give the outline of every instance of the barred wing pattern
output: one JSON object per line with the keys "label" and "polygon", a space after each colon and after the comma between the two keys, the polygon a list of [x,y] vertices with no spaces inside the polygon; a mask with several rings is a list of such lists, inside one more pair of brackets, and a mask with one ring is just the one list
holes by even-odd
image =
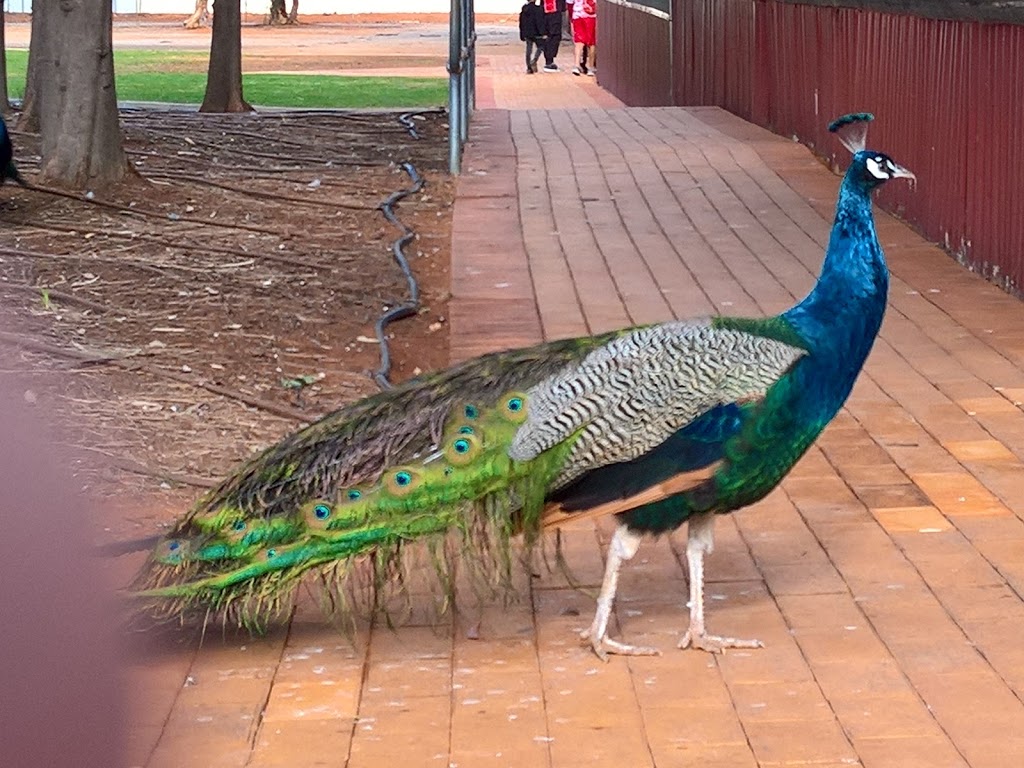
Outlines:
{"label": "barred wing pattern", "polygon": [[680,321],[640,328],[592,352],[579,364],[538,384],[527,393],[528,415],[508,448],[511,459],[528,461],[575,435],[579,435],[553,488],[562,487],[590,469],[638,458],[664,442],[668,437],[716,405],[759,398],[807,351],[776,340],[733,329],[715,327],[711,319]]}

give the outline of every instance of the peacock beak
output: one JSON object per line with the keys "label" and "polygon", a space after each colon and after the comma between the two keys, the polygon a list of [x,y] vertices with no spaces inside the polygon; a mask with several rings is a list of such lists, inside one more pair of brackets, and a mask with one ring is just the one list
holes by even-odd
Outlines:
{"label": "peacock beak", "polygon": [[911,180],[916,181],[916,175],[908,169],[897,164],[894,164],[894,168],[892,174],[892,178],[905,178]]}

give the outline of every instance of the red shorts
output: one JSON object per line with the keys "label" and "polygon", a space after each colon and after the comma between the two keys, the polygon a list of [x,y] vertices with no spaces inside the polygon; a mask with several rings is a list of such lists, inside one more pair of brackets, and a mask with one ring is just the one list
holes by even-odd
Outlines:
{"label": "red shorts", "polygon": [[596,46],[596,17],[581,17],[572,19],[572,30],[574,43],[580,43],[590,46]]}

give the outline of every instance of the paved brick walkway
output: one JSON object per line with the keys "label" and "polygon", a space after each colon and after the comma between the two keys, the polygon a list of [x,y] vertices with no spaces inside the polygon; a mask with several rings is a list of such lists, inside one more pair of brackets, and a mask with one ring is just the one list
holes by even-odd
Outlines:
{"label": "paved brick walkway", "polygon": [[[534,580],[524,603],[484,607],[477,634],[476,619],[438,625],[418,621],[397,631],[359,628],[354,646],[326,623],[310,600],[289,628],[251,642],[210,636],[201,649],[150,654],[133,672],[131,766],[286,766],[533,766],[749,768],[755,766],[906,768],[1024,766],[1024,521],[1024,371],[1024,305],[962,269],[899,222],[880,214],[879,229],[894,275],[884,332],[847,408],[778,492],[751,509],[718,521],[718,549],[708,562],[710,627],[718,632],[761,637],[765,649],[719,656],[673,650],[684,621],[685,575],[680,565],[682,535],[647,543],[623,573],[616,630],[635,642],[660,645],[665,656],[600,662],[577,644],[572,633],[588,624],[594,601],[548,573]],[[476,114],[455,210],[452,280],[452,348],[457,359],[498,347],[701,313],[761,314],[779,311],[809,290],[823,254],[838,180],[802,148],[714,109],[622,109],[592,82],[567,75],[519,75],[509,51],[482,58],[480,100],[495,107]],[[584,524],[565,532],[565,551],[578,578],[591,587],[599,582],[608,526]]]}

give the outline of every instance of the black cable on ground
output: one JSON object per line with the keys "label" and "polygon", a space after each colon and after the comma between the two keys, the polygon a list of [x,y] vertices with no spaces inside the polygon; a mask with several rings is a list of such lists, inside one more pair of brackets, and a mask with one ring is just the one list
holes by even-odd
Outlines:
{"label": "black cable on ground", "polygon": [[398,120],[407,130],[414,139],[420,139],[415,123],[412,118],[413,116],[421,114],[417,112],[402,113],[398,118]]}
{"label": "black cable on ground", "polygon": [[378,319],[375,325],[375,333],[380,346],[381,365],[372,376],[381,389],[389,389],[393,386],[389,379],[391,364],[390,352],[385,333],[385,327],[391,322],[414,315],[418,312],[420,305],[418,284],[410,268],[404,248],[415,236],[415,232],[397,218],[392,209],[393,205],[402,199],[421,190],[425,183],[411,163],[407,162],[401,165],[413,182],[413,186],[407,189],[398,191],[389,196],[379,207],[390,223],[403,233],[392,245],[392,252],[394,259],[406,277],[410,299],[391,308]]}

